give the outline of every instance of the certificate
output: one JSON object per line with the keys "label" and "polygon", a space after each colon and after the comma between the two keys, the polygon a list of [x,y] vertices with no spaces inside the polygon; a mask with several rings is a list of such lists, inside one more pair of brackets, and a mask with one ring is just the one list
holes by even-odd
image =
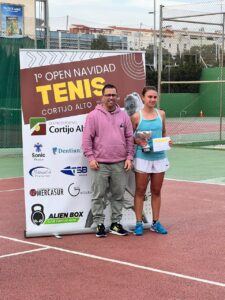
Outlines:
{"label": "certificate", "polygon": [[170,137],[163,137],[161,138],[156,138],[152,139],[153,143],[153,152],[163,151],[165,150],[169,150],[172,148],[169,145]]}

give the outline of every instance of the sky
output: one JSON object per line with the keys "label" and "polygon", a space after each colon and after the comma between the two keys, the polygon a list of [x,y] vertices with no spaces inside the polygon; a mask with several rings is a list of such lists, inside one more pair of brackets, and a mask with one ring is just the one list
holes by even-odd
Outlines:
{"label": "sky", "polygon": [[[147,12],[154,12],[154,0],[77,0],[49,0],[50,29],[53,30],[60,29],[65,30],[67,27],[67,19],[68,21],[68,25],[73,24],[81,24],[99,28],[111,26],[118,26],[138,28],[145,28],[149,29],[154,27],[154,15]],[[180,6],[187,3],[205,2],[204,0],[200,1],[196,0],[156,0],[156,27],[158,27],[159,13],[159,9],[160,5],[171,6]]]}

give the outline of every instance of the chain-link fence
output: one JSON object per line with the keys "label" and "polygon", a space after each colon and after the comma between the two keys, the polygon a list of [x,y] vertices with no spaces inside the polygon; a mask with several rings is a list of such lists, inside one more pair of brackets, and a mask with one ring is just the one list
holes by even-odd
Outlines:
{"label": "chain-link fence", "polygon": [[221,143],[225,142],[224,93],[224,33],[225,1],[213,1],[209,2],[187,4],[178,6],[160,7],[160,26],[158,62],[158,85],[161,92],[161,98],[160,107],[164,109],[167,113],[168,119],[168,130],[175,143],[195,143],[193,142]]}

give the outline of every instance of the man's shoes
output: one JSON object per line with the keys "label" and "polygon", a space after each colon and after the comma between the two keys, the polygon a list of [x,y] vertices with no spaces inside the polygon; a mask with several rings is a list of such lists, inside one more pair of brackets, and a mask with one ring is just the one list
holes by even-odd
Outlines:
{"label": "man's shoes", "polygon": [[103,237],[106,237],[107,236],[105,231],[105,227],[104,224],[100,223],[102,224],[98,224],[97,226],[96,233],[96,237],[101,237],[99,238]]}
{"label": "man's shoes", "polygon": [[124,229],[122,225],[119,223],[112,223],[110,227],[110,228],[109,232],[113,234],[120,235],[120,236],[124,236],[128,235],[128,231]]}
{"label": "man's shoes", "polygon": [[150,230],[161,234],[167,234],[168,232],[161,224],[158,220],[157,222],[151,225]]}
{"label": "man's shoes", "polygon": [[143,225],[140,221],[140,223],[137,223],[134,230],[134,235],[139,236],[143,235],[143,228],[144,230]]}

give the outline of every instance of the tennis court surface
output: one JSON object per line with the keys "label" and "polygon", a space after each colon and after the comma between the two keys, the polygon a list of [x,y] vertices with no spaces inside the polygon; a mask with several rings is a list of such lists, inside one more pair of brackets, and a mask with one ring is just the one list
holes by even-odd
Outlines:
{"label": "tennis court surface", "polygon": [[225,299],[225,250],[225,236],[224,232],[225,224],[225,203],[224,199],[225,191],[225,168],[224,151],[205,149],[174,148],[169,154],[171,168],[167,174],[162,193],[162,200],[161,221],[169,230],[169,235],[160,235],[146,230],[143,237],[135,237],[132,233],[126,237],[120,237],[108,234],[106,239],[97,239],[94,234],[71,235],[58,238],[54,237],[24,238],[25,220],[22,169],[21,157],[17,155],[1,156],[0,161],[2,166],[1,170],[0,191],[1,212],[0,225],[0,269],[1,275],[0,286],[1,294],[0,299],[86,299],[207,299]]}

